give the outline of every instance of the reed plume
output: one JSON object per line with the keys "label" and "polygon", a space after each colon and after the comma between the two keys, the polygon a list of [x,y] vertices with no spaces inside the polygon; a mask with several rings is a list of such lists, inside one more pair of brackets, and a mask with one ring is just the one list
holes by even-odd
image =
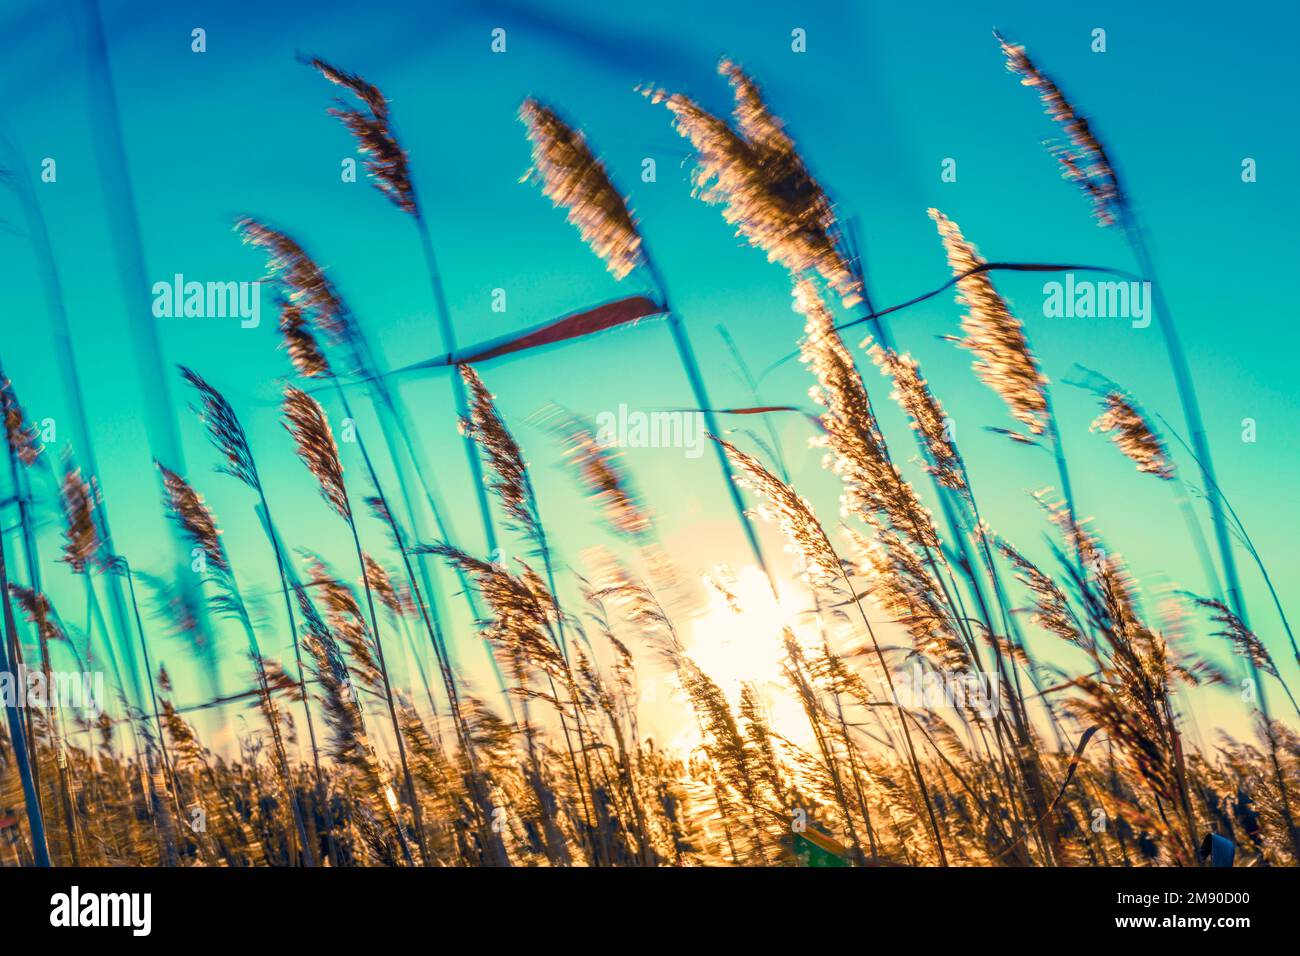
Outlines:
{"label": "reed plume", "polygon": [[0,382],[0,412],[3,416],[6,438],[10,449],[24,465],[29,466],[34,464],[43,450],[38,433],[27,419],[15,393],[11,380],[3,378]]}
{"label": "reed plume", "polygon": [[291,236],[249,217],[240,217],[234,225],[245,243],[266,250],[270,275],[283,284],[288,293],[289,303],[300,307],[326,334],[333,344],[347,344],[356,342],[357,334],[351,313],[324,272]]}
{"label": "reed plume", "polygon": [[409,596],[399,591],[395,586],[387,570],[371,554],[365,553],[363,557],[366,581],[373,592],[384,606],[394,615],[400,618],[410,615],[412,608]]}
{"label": "reed plume", "polygon": [[827,410],[819,417],[824,431],[814,442],[828,449],[827,464],[842,480],[844,508],[852,512],[883,517],[905,538],[921,550],[938,547],[938,536],[928,511],[922,506],[911,485],[903,479],[892,461],[869,398],[852,359],[834,327],[833,319],[810,282],[799,282],[795,288],[795,307],[807,317],[806,333],[801,345],[802,356],[817,382],[810,395]]}
{"label": "reed plume", "polygon": [[93,489],[82,477],[80,469],[73,466],[70,460],[65,464],[65,472],[61,487],[61,495],[64,517],[64,544],[62,561],[70,566],[75,573],[85,573],[88,566],[98,566],[104,563],[104,548],[94,516],[95,496]]}
{"label": "reed plume", "polygon": [[861,559],[860,569],[865,575],[867,595],[896,622],[904,626],[912,639],[916,652],[932,659],[941,670],[952,673],[966,672],[971,669],[972,659],[953,622],[953,612],[944,602],[922,561],[894,532],[877,523],[873,530],[875,540],[871,542],[850,530],[849,535]]}
{"label": "reed plume", "polygon": [[1110,434],[1113,441],[1123,454],[1135,463],[1139,472],[1152,474],[1167,481],[1174,478],[1174,469],[1164,443],[1140,409],[1133,400],[1119,391],[1110,390],[1101,398],[1105,410],[1091,423],[1090,430]]}
{"label": "reed plume", "polygon": [[569,221],[578,228],[582,238],[606,264],[609,271],[616,279],[622,279],[644,263],[642,244],[633,215],[611,181],[603,165],[592,152],[582,134],[569,126],[552,109],[531,97],[520,106],[519,117],[533,146],[533,166],[520,181],[536,180],[541,184],[543,193],[555,206],[567,209]]}
{"label": "reed plume", "polygon": [[696,193],[706,203],[723,205],[723,218],[749,242],[796,276],[811,270],[817,273],[842,297],[847,308],[861,300],[861,285],[839,247],[839,229],[830,200],[804,163],[780,120],[769,111],[756,85],[733,61],[723,58],[717,71],[731,82],[735,96],[735,129],[685,96],[653,88],[642,88],[643,94],[672,112],[677,132],[691,142],[697,156],[692,178]]}
{"label": "reed plume", "polygon": [[1034,599],[1033,621],[1049,633],[1087,650],[1092,650],[1093,646],[1082,624],[1070,606],[1068,598],[1059,585],[1050,577],[1008,543],[999,541],[998,549],[1013,565],[1018,580],[1028,588]]}
{"label": "reed plume", "polygon": [[47,595],[14,583],[10,585],[10,591],[27,621],[35,625],[41,640],[46,642],[57,641],[68,643],[68,637],[56,617]]}
{"label": "reed plume", "polygon": [[461,423],[462,431],[471,438],[482,452],[494,476],[490,486],[501,502],[509,518],[525,533],[535,538],[540,526],[535,513],[527,470],[520,448],[497,412],[492,396],[472,366],[464,365],[457,369],[467,387],[470,401],[468,415]]}
{"label": "reed plume", "polygon": [[966,489],[964,469],[951,437],[951,422],[939,401],[933,396],[925,379],[921,377],[916,361],[906,353],[900,354],[869,339],[864,345],[873,361],[894,384],[891,398],[898,402],[912,420],[912,426],[922,441],[930,459],[925,466],[940,485],[956,490]]}
{"label": "reed plume", "polygon": [[826,586],[835,584],[842,576],[841,563],[814,512],[813,505],[765,468],[759,461],[721,438],[711,436],[725,451],[728,457],[738,469],[736,480],[762,497],[756,511],[759,516],[777,524],[787,539],[791,550],[800,560],[800,565],[814,583]]}
{"label": "reed plume", "polygon": [[345,520],[352,522],[352,511],[343,480],[343,469],[331,428],[320,404],[306,393],[292,385],[286,385],[282,405],[286,420],[286,427],[295,440],[299,457],[317,480],[323,499]]}
{"label": "reed plume", "polygon": [[1119,217],[1119,207],[1125,200],[1115,169],[1101,143],[1092,132],[1088,121],[1067,99],[1057,85],[1031,61],[1024,46],[1012,43],[995,30],[994,34],[1006,58],[1008,70],[1020,78],[1021,84],[1036,91],[1044,105],[1046,113],[1065,135],[1065,142],[1054,144],[1051,150],[1060,163],[1065,178],[1075,183],[1091,201],[1098,224],[1104,227],[1114,224]]}
{"label": "reed plume", "polygon": [[166,505],[169,513],[191,546],[201,549],[209,563],[219,572],[230,572],[230,566],[224,549],[219,540],[220,531],[216,527],[215,520],[198,493],[182,478],[160,463],[156,463],[162,478]]}
{"label": "reed plume", "polygon": [[1214,632],[1214,636],[1222,637],[1229,641],[1240,656],[1248,660],[1257,668],[1277,679],[1281,680],[1277,667],[1271,655],[1260,639],[1221,601],[1211,598],[1195,597],[1195,604],[1210,611],[1211,620],[1223,628]]}
{"label": "reed plume", "polygon": [[585,491],[595,502],[610,529],[617,534],[640,541],[650,534],[653,525],[651,515],[637,494],[621,462],[621,455],[603,442],[588,421],[553,404],[533,417],[534,421],[563,442],[563,453]]}
{"label": "reed plume", "polygon": [[460,566],[472,576],[493,615],[484,631],[485,636],[509,655],[519,652],[532,665],[553,679],[565,683],[570,680],[555,632],[556,620],[550,595],[528,566],[521,562],[522,574],[512,574],[500,565],[477,559],[451,546],[440,545],[432,548],[432,552]]}
{"label": "reed plume", "polygon": [[408,156],[393,134],[387,100],[377,88],[357,75],[335,67],[318,58],[302,58],[303,62],[320,72],[328,81],[351,92],[363,102],[364,110],[349,106],[341,99],[336,100],[337,106],[328,110],[329,114],[340,119],[357,140],[359,151],[367,157],[366,167],[377,189],[405,212],[415,213],[417,208],[410,179]]}
{"label": "reed plume", "polygon": [[206,428],[212,444],[222,453],[224,460],[220,470],[256,490],[260,485],[246,434],[233,408],[225,397],[196,372],[184,366],[179,366],[182,376],[199,394],[202,407],[196,411]]}
{"label": "reed plume", "polygon": [[[255,663],[260,659],[250,615],[238,588],[228,555],[220,539],[222,533],[217,527],[215,518],[203,499],[186,480],[159,462],[154,462],[162,480],[165,510],[179,531],[182,539],[194,551],[201,552],[208,577],[218,588],[218,593],[212,599],[213,608],[243,623]],[[194,626],[193,610],[186,608],[184,627]]]}
{"label": "reed plume", "polygon": [[329,363],[319,346],[301,307],[286,302],[282,304],[278,330],[283,338],[281,343],[297,373],[307,378],[328,377],[331,373]]}
{"label": "reed plume", "polygon": [[1002,398],[1015,418],[1022,422],[1035,435],[1042,434],[1047,424],[1048,410],[1045,389],[1047,381],[1030,349],[1020,321],[1012,314],[986,273],[966,274],[985,263],[974,246],[965,239],[957,225],[936,209],[929,209],[929,215],[935,222],[944,245],[952,272],[958,276],[958,302],[968,309],[961,322],[967,336],[957,344],[975,354],[974,368],[979,378]]}

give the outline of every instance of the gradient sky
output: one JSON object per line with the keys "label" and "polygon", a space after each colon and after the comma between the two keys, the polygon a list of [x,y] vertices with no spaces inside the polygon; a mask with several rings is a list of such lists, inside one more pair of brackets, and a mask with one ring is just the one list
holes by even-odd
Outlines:
{"label": "gradient sky", "polygon": [[[365,182],[340,182],[340,161],[355,154],[349,135],[325,112],[334,90],[293,56],[310,52],[363,75],[388,95],[429,218],[461,344],[492,338],[636,290],[635,277],[619,287],[535,186],[520,184],[530,153],[515,111],[524,95],[540,96],[582,127],[631,201],[693,339],[717,406],[751,404],[715,328],[725,324],[755,372],[792,350],[800,330],[783,272],[735,238],[716,210],[690,198],[688,151],[664,111],[633,92],[643,82],[686,93],[716,112],[730,111],[730,90],[714,69],[725,53],[755,76],[844,217],[858,220],[874,299],[891,305],[943,283],[949,272],[926,207],[939,206],[991,260],[1085,262],[1134,269],[1120,233],[1093,226],[1087,205],[1039,144],[1054,133],[1033,94],[1008,74],[990,31],[996,26],[1022,43],[1095,123],[1149,226],[1166,293],[1193,369],[1221,483],[1264,557],[1285,605],[1300,581],[1295,477],[1300,471],[1293,284],[1300,133],[1291,121],[1293,11],[1229,14],[1208,4],[1103,3],[1059,9],[1033,2],[759,4],[522,2],[187,4],[101,3],[149,279],[257,280],[264,262],[231,232],[232,218],[245,212],[285,227],[327,268],[391,368],[442,352],[414,225]],[[118,547],[138,566],[162,572],[170,555],[143,420],[164,402],[137,370],[127,323],[153,321],[123,287],[111,251],[115,242],[92,124],[82,6],[0,1],[0,113],[34,180],[43,156],[57,159],[58,183],[35,183],[58,263]],[[1137,331],[1121,320],[1043,318],[1041,276],[995,278],[1020,316],[1052,382],[1080,510],[1131,564],[1150,598],[1170,582],[1204,593],[1206,584],[1168,485],[1136,472],[1104,436],[1089,433],[1095,397],[1063,383],[1078,362],[1111,376],[1181,428],[1177,399],[1156,326]],[[320,500],[278,422],[279,380],[288,373],[267,291],[260,329],[216,319],[158,320],[189,475],[216,512],[241,581],[256,598],[275,573],[246,488],[209,470],[215,462],[170,364],[192,365],[232,399],[249,433],[284,537],[324,553],[346,577],[356,578],[345,529]],[[557,459],[553,441],[523,420],[550,400],[581,413],[688,405],[689,393],[664,326],[651,324],[480,368],[535,467],[542,512],[567,563],[606,538]],[[983,430],[1012,424],[999,400],[972,376],[968,355],[940,338],[958,332],[959,309],[947,293],[896,317],[890,326],[954,418],[986,519],[1046,566],[1045,522],[1027,492],[1056,481],[1049,459]],[[711,455],[689,461],[679,449],[630,450],[625,460],[686,571],[748,560]],[[32,418],[67,419],[35,261],[23,236],[4,233],[3,362]],[[483,547],[445,374],[399,380],[459,538],[473,552]],[[808,426],[792,415],[777,422],[796,486],[832,518],[837,485],[806,445]],[[1292,682],[1300,677],[1258,573],[1237,553],[1253,622]],[[72,622],[83,614],[78,586],[54,565],[59,529],[51,518],[40,535],[52,596]],[[864,372],[899,461],[914,456],[905,423],[869,363]],[[807,372],[792,362],[763,381],[765,403],[806,403]],[[449,575],[443,578],[461,664],[487,685]],[[1215,691],[1196,715],[1201,733],[1238,721],[1236,696]],[[183,647],[165,644],[158,653],[179,676],[182,697],[201,697]],[[268,656],[291,655],[273,592],[266,596]],[[491,28],[507,29],[508,53],[490,53]],[[1258,161],[1258,183],[1241,183],[1242,158]],[[1107,30],[1107,53],[1089,52],[1093,27]],[[657,160],[658,182],[640,182],[642,158]],[[190,52],[192,28],[207,30],[207,53]],[[0,217],[20,226],[19,206],[5,195]],[[792,28],[807,30],[807,53],[790,51]],[[361,478],[355,448],[343,447],[349,477]],[[957,183],[940,181],[943,159],[957,160]],[[1256,420],[1258,441],[1240,441],[1242,419]],[[507,290],[507,312],[491,311],[492,289]],[[779,540],[765,529],[769,552],[783,569]],[[233,657],[243,638],[229,633],[222,641]],[[362,528],[379,551],[380,528]]]}

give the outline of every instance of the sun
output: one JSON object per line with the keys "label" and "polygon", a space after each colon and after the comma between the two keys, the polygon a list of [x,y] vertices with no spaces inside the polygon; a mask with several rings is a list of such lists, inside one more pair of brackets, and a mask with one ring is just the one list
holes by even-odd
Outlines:
{"label": "sun", "polygon": [[721,582],[730,597],[714,586],[709,588],[709,602],[690,622],[686,654],[719,686],[734,709],[739,703],[743,686],[749,684],[761,694],[773,730],[797,743],[803,743],[811,734],[805,714],[790,692],[782,670],[785,657],[782,635],[787,626],[798,635],[807,628],[800,620],[799,588],[791,583],[777,583],[778,594],[774,595],[766,573],[754,565],[743,566],[732,579]]}

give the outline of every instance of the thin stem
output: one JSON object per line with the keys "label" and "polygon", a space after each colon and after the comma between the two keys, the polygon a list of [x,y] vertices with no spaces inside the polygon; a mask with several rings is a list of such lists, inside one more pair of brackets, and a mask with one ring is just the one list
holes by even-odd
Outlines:
{"label": "thin stem", "polygon": [[1248,621],[1228,532],[1220,499],[1220,494],[1192,377],[1174,324],[1168,311],[1143,230],[1137,220],[1134,210],[1126,200],[1119,205],[1120,218],[1126,238],[1138,263],[1139,272],[1150,282],[1154,310],[1174,376],[1185,422],[1206,489],[1229,601],[1237,617],[1244,622]]}
{"label": "thin stem", "polygon": [[[707,390],[686,330],[679,315],[671,308],[666,284],[656,264],[647,252],[645,256],[646,270],[659,293],[661,304],[667,313],[669,326],[680,361],[691,388],[695,403],[703,414],[708,434],[721,435]],[[724,450],[715,441],[714,450],[731,505],[742,527],[747,543],[757,565],[767,578],[775,596],[776,589],[765,559],[753,524],[747,515],[739,489],[731,479],[731,470]]]}
{"label": "thin stem", "polygon": [[[416,214],[416,220],[435,304],[435,311],[444,347],[448,352],[455,352],[457,348],[455,333],[427,223],[422,214]],[[468,461],[488,554],[495,555],[498,545],[488,502],[486,484],[483,479],[482,469],[472,437],[466,434],[464,438],[464,448]],[[458,418],[462,420],[469,414],[465,387],[460,375],[452,375],[453,394]]]}

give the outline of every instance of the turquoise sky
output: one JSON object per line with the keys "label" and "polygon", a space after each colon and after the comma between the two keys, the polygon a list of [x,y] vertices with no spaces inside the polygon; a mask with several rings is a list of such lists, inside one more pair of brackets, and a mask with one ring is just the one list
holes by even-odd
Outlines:
{"label": "turquoise sky", "polygon": [[[294,233],[329,271],[391,368],[443,352],[414,225],[365,182],[342,183],[339,164],[356,153],[346,131],[324,112],[334,91],[294,56],[313,53],[365,76],[387,93],[428,215],[461,344],[492,338],[642,288],[618,286],[536,187],[520,184],[530,153],[515,111],[524,95],[541,96],[582,127],[631,201],[697,349],[717,406],[751,404],[715,328],[724,324],[755,371],[792,350],[800,330],[782,271],[734,237],[717,212],[690,197],[688,153],[665,112],[633,92],[647,81],[689,94],[715,113],[730,110],[730,91],[714,70],[720,54],[737,59],[760,83],[844,217],[858,220],[874,299],[891,305],[943,283],[949,273],[926,207],[947,212],[989,259],[1079,262],[1135,268],[1118,231],[1100,229],[1039,143],[1054,133],[1034,95],[1007,73],[990,30],[1006,31],[1060,82],[1110,148],[1150,230],[1166,292],[1193,368],[1222,486],[1248,528],[1289,611],[1300,577],[1295,476],[1300,473],[1294,289],[1297,133],[1290,69],[1296,14],[1182,3],[1097,3],[1064,10],[1030,2],[753,4],[492,3],[358,4],[101,3],[149,280],[255,280],[264,264],[229,228],[236,214],[260,216]],[[112,251],[124,239],[104,210],[121,183],[102,181],[80,4],[0,3],[0,115],[17,142],[52,237],[118,548],[139,567],[165,572],[170,553],[144,423],[149,414],[177,416],[189,475],[216,512],[242,584],[265,603],[267,655],[292,655],[271,583],[275,569],[243,485],[209,471],[214,462],[171,365],[190,364],[230,397],[246,424],[284,537],[322,553],[350,580],[357,576],[345,528],[320,500],[278,422],[279,382],[290,370],[277,342],[269,293],[258,330],[217,319],[157,319],[172,394],[164,400],[134,356],[128,323],[152,322],[142,290],[124,290]],[[1131,563],[1152,599],[1165,584],[1207,590],[1169,485],[1136,472],[1103,436],[1088,433],[1096,399],[1063,383],[1078,362],[1111,376],[1181,428],[1176,395],[1156,327],[1137,331],[1121,320],[1043,318],[1042,276],[996,278],[1021,317],[1052,382],[1081,511]],[[533,463],[542,509],[563,560],[577,565],[583,548],[607,541],[545,435],[523,420],[550,400],[581,413],[687,405],[690,396],[665,327],[653,324],[480,368]],[[1027,492],[1056,482],[1049,459],[984,430],[1012,424],[1001,403],[971,375],[968,355],[940,338],[958,332],[959,309],[947,293],[896,317],[891,326],[953,416],[985,515],[1000,532],[1046,564],[1045,524]],[[644,448],[625,459],[655,513],[668,548],[692,571],[748,560],[712,458]],[[23,235],[4,233],[1,358],[31,416],[60,423],[59,447],[72,439],[35,259]],[[445,373],[400,381],[460,541],[472,552],[483,547]],[[832,518],[837,488],[795,416],[778,422],[796,486]],[[1252,620],[1291,682],[1300,676],[1258,573],[1237,551]],[[49,511],[40,539],[51,595],[70,621],[84,620],[79,586],[55,564],[59,530]],[[442,579],[461,666],[488,685],[450,575]],[[914,449],[881,378],[866,364],[867,381],[900,462]],[[792,362],[763,382],[765,403],[806,403],[807,372]],[[1216,692],[1196,714],[1201,733],[1239,724],[1236,696]],[[202,697],[184,647],[162,642],[156,652],[178,675],[181,698]],[[354,495],[368,494],[354,447],[343,446]],[[5,194],[0,217],[21,228],[20,207]],[[507,53],[490,52],[490,30],[507,30]],[[57,182],[40,183],[40,161],[57,161]],[[1241,182],[1244,157],[1257,160],[1258,182]],[[207,53],[191,52],[193,28],[206,30]],[[1107,52],[1090,52],[1095,27],[1106,29]],[[791,52],[792,29],[806,30],[807,52]],[[507,311],[492,312],[492,289],[506,289]],[[957,182],[940,180],[945,158],[957,160]],[[645,157],[657,162],[657,182],[640,180]],[[1256,421],[1257,441],[1240,440],[1245,418]],[[231,632],[222,641],[233,660],[243,639]],[[784,565],[776,538],[764,532],[775,564]],[[361,531],[382,552],[378,525]]]}

